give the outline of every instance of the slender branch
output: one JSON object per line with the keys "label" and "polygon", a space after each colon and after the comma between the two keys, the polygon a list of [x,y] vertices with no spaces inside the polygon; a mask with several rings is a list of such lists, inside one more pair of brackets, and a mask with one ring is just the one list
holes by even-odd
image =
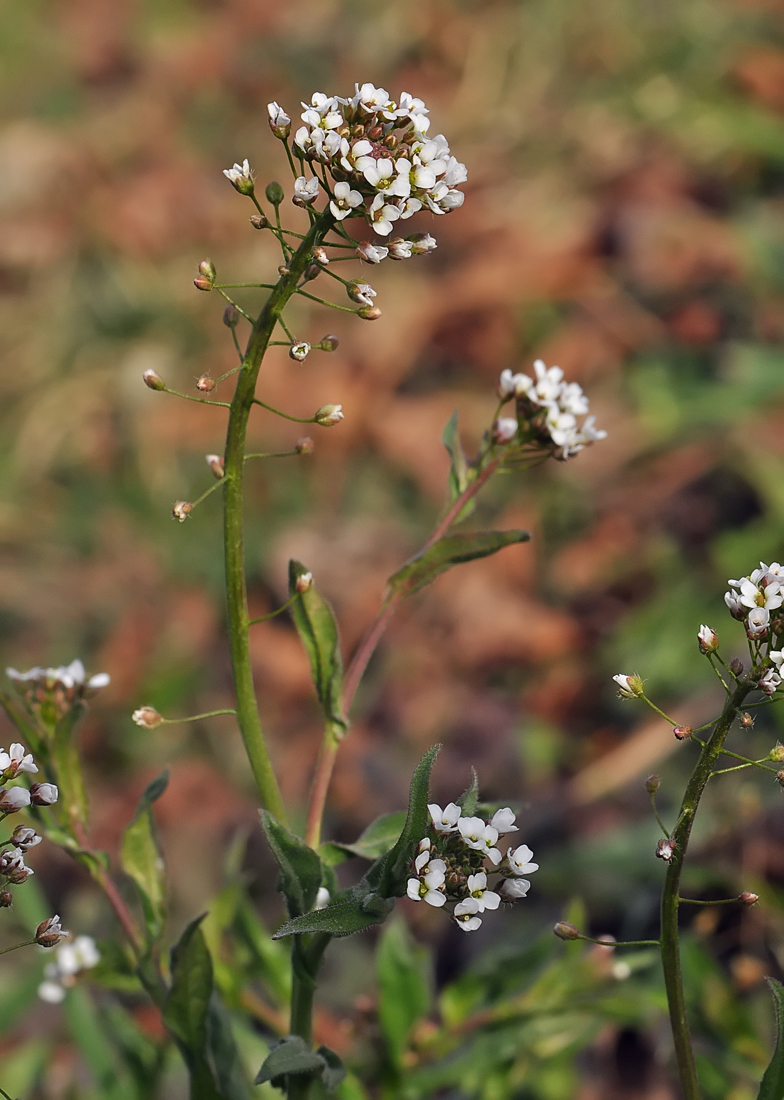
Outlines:
{"label": "slender branch", "polygon": [[262,360],[281,312],[290,297],[309,262],[313,251],[333,225],[334,219],[327,208],[314,222],[289,264],[289,274],[282,276],[268,297],[251,332],[230,410],[225,452],[224,537],[226,581],[231,656],[237,702],[237,719],[263,805],[281,821],[285,821],[285,810],[264,737],[257,706],[253,681],[248,631],[249,620],[244,555],[243,487],[244,454],[248,422],[255,398],[255,388]]}
{"label": "slender branch", "polygon": [[722,751],[724,741],[745,698],[757,686],[751,681],[743,679],[729,699],[708,740],[704,743],[699,759],[689,780],[682,802],[679,817],[672,835],[673,853],[667,868],[661,903],[661,940],[663,969],[676,1056],[685,1100],[699,1100],[700,1088],[692,1049],[687,1015],[680,960],[678,928],[679,888],[684,861],[694,819],[702,795],[715,763]]}
{"label": "slender branch", "polygon": [[[102,890],[127,936],[130,943],[137,955],[141,953],[144,943],[143,937],[131,912],[110,875],[97,858],[90,861],[90,873]],[[80,822],[74,822],[74,833],[77,840],[82,849],[87,852],[92,852],[84,827]]]}
{"label": "slender branch", "polygon": [[217,716],[228,715],[236,716],[236,710],[229,708],[223,708],[212,711],[192,716],[170,719],[162,718],[156,725],[167,724],[182,724],[209,718]]}
{"label": "slender branch", "polygon": [[622,941],[596,939],[580,934],[573,938],[607,947],[614,948],[618,947],[639,946],[661,946],[660,941],[656,940]]}
{"label": "slender branch", "polygon": [[678,904],[687,904],[708,906],[717,905],[740,903],[739,898],[737,897],[723,899],[707,900],[685,898],[678,896]]}
{"label": "slender branch", "polygon": [[651,790],[650,795],[652,810],[657,822],[665,835],[669,840],[670,836],[670,832],[664,824],[656,806],[656,796],[655,791]]}
{"label": "slender branch", "polygon": [[268,621],[286,611],[294,602],[300,596],[299,592],[295,592],[282,606],[271,612],[265,615],[249,620],[248,627],[262,622]]}
{"label": "slender branch", "polygon": [[230,404],[227,402],[213,400],[183,393],[172,389],[167,386],[163,386],[163,392],[185,399],[196,402],[213,406],[230,408]]}
{"label": "slender branch", "polygon": [[311,848],[317,848],[321,841],[321,832],[323,816],[329,787],[340,741],[328,725],[324,734],[318,758],[311,791],[305,835],[305,841]]}
{"label": "slender branch", "polygon": [[25,947],[33,945],[37,942],[35,938],[20,943],[0,950],[0,955],[2,955],[19,949]]}
{"label": "slender branch", "polygon": [[221,287],[214,287],[226,301],[238,311],[249,323],[253,324],[254,322],[253,318],[248,314],[228,295],[225,292]]}
{"label": "slender branch", "polygon": [[308,418],[301,418],[286,413],[264,402],[257,398],[253,398],[253,403],[258,405],[275,414],[283,418],[299,423],[316,423],[316,418],[312,416]]}

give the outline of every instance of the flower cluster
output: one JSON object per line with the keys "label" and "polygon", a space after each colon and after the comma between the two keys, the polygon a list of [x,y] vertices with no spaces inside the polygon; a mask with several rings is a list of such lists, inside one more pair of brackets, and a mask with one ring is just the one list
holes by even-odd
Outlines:
{"label": "flower cluster", "polygon": [[[533,363],[535,377],[505,369],[500,376],[498,390],[502,403],[515,399],[517,417],[501,417],[496,420],[493,430],[494,442],[505,444],[516,440],[522,443],[533,442],[550,450],[557,459],[568,459],[593,442],[606,438],[608,432],[595,428],[595,416],[588,415],[589,402],[580,385],[564,381],[562,369],[556,366],[548,368],[541,359]],[[578,416],[586,416],[582,423],[578,425]]]}
{"label": "flower cluster", "polygon": [[54,962],[48,963],[44,969],[45,980],[38,987],[38,994],[41,999],[50,1003],[60,1003],[65,997],[67,990],[75,986],[79,975],[97,965],[101,957],[94,940],[89,935],[77,936],[73,943],[61,944],[57,949]]}
{"label": "flower cluster", "polygon": [[[404,91],[396,102],[385,89],[367,83],[355,86],[355,95],[349,99],[317,92],[303,105],[302,124],[293,135],[293,154],[311,166],[313,177],[300,176],[295,183],[295,203],[305,207],[315,200],[322,184],[317,178],[313,165],[324,166],[334,180],[329,192],[331,212],[338,222],[349,216],[363,215],[377,234],[389,238],[397,221],[404,221],[422,209],[440,216],[461,206],[465,198],[458,186],[467,180],[467,168],[452,155],[444,135],[428,136],[430,121],[425,103]],[[271,128],[277,137],[288,141],[290,119],[276,102],[268,105]],[[225,172],[237,189],[248,194],[253,181],[247,162]],[[400,259],[412,254],[411,245],[397,242],[383,253]],[[379,257],[370,255],[369,262],[379,262]]]}
{"label": "flower cluster", "polygon": [[[482,925],[482,912],[498,909],[502,900],[512,900],[526,896],[531,883],[522,876],[538,869],[538,864],[530,862],[533,854],[526,844],[502,854],[497,845],[500,835],[517,831],[514,813],[508,808],[499,809],[489,821],[476,816],[463,817],[461,807],[451,802],[444,809],[433,803],[428,808],[431,820],[428,835],[420,841],[407,887],[407,897],[439,908],[453,902],[452,916],[462,931],[474,931]],[[501,880],[494,883],[498,890],[489,887],[488,874],[498,874]]]}
{"label": "flower cluster", "polygon": [[55,714],[64,714],[78,701],[91,697],[111,682],[107,673],[98,673],[88,678],[83,663],[77,659],[69,665],[55,668],[34,667],[25,672],[20,672],[13,668],[6,668],[6,674],[13,683],[15,688],[28,704],[34,707],[54,708]]}

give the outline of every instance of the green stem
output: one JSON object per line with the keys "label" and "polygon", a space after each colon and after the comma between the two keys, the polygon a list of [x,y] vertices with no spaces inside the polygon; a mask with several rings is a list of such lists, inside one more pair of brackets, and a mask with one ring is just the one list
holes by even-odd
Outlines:
{"label": "green stem", "polygon": [[316,220],[291,259],[288,274],[281,277],[265,303],[252,329],[230,410],[225,452],[224,543],[227,598],[231,657],[237,701],[237,719],[262,802],[281,822],[285,822],[285,812],[278,784],[269,755],[260,721],[253,682],[248,630],[249,618],[245,572],[243,505],[244,454],[248,422],[255,397],[255,388],[262,360],[282,310],[292,295],[308,264],[313,251],[333,225],[334,219],[327,208]]}
{"label": "green stem", "polygon": [[660,946],[660,940],[617,941],[606,939],[597,939],[580,934],[574,938],[606,947],[614,948],[632,946]]}
{"label": "green stem", "polygon": [[[292,949],[292,988],[290,1018],[290,1033],[301,1037],[308,1045],[312,1045],[312,1025],[313,1003],[316,986],[316,977],[325,951],[331,937],[325,934],[296,936]],[[303,1075],[290,1075],[288,1079],[287,1100],[307,1100],[311,1092],[312,1079]]]}
{"label": "green stem", "polygon": [[703,792],[734,720],[747,695],[757,686],[750,681],[743,679],[727,701],[724,709],[702,751],[686,788],[677,823],[672,834],[674,849],[667,868],[661,903],[661,944],[663,969],[676,1056],[685,1100],[700,1100],[700,1089],[691,1042],[687,1016],[679,950],[678,919],[680,880],[693,822]]}

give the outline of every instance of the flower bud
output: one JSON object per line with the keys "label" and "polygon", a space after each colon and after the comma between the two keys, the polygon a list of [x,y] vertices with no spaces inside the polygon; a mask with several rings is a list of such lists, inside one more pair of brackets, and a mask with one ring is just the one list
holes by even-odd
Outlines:
{"label": "flower bud", "polygon": [[388,245],[390,258],[398,261],[410,258],[413,253],[413,242],[402,238],[395,238],[390,240]]}
{"label": "flower bud", "polygon": [[639,674],[635,673],[630,675],[618,674],[612,677],[619,687],[618,693],[620,697],[627,698],[635,698],[644,696],[644,684]]}
{"label": "flower bud", "polygon": [[216,382],[209,374],[205,373],[198,378],[196,383],[196,387],[200,392],[209,393],[215,388]]}
{"label": "flower bud", "polygon": [[563,940],[575,940],[580,938],[580,931],[572,924],[565,921],[558,921],[553,929],[555,935]]}
{"label": "flower bud", "polygon": [[429,253],[437,248],[437,241],[430,233],[418,233],[410,235],[408,239],[412,242],[412,253],[415,255],[423,255]]}
{"label": "flower bud", "polygon": [[650,794],[654,794],[658,789],[660,785],[660,777],[654,773],[648,776],[645,782],[645,789]]}
{"label": "flower bud", "polygon": [[43,783],[33,783],[30,788],[30,793],[32,804],[38,806],[46,806],[51,805],[57,802],[59,797],[59,791],[56,784],[45,782]]}
{"label": "flower bud", "polygon": [[213,282],[214,282],[217,276],[216,268],[210,259],[205,259],[199,263],[198,270],[199,274]]}
{"label": "flower bud", "polygon": [[313,577],[311,572],[306,572],[298,576],[295,585],[296,592],[301,594],[308,591],[313,585]]}
{"label": "flower bud", "polygon": [[0,908],[10,907],[13,903],[13,898],[12,894],[9,890],[5,889],[0,892]]}
{"label": "flower bud", "polygon": [[341,404],[328,404],[320,408],[315,414],[314,418],[316,422],[322,426],[333,426],[339,423],[344,417]]}
{"label": "flower bud", "polygon": [[784,761],[784,745],[777,743],[775,747],[770,750],[768,757],[768,759],[774,762],[780,762]]}
{"label": "flower bud", "polygon": [[318,264],[312,264],[307,266],[303,274],[303,280],[306,282],[311,281],[318,277],[321,273],[322,269]]}
{"label": "flower bud", "polygon": [[741,677],[744,672],[744,666],[742,661],[738,657],[734,657],[731,661],[729,667],[731,672],[737,677]]}
{"label": "flower bud", "polygon": [[317,346],[321,350],[327,352],[333,352],[339,347],[339,340],[337,336],[333,334],[327,334]]}
{"label": "flower bud", "polygon": [[288,137],[291,130],[291,119],[277,102],[272,102],[267,105],[270,129],[275,137],[285,141]]}
{"label": "flower bud", "polygon": [[225,475],[225,465],[223,456],[215,454],[207,454],[205,459],[211,471],[218,480],[222,479]]}
{"label": "flower bud", "polygon": [[277,181],[271,181],[265,189],[265,194],[267,199],[272,205],[277,207],[283,202],[284,194],[282,187]]}
{"label": "flower bud", "polygon": [[719,640],[715,631],[709,626],[702,624],[698,632],[697,639],[700,652],[705,655],[717,651],[719,644]]}
{"label": "flower bud", "polygon": [[201,291],[211,291],[213,287],[212,281],[207,278],[202,276],[199,276],[193,280],[194,286]]}
{"label": "flower bud", "polygon": [[184,522],[193,509],[193,504],[186,501],[176,501],[172,508],[172,516],[182,522]]}
{"label": "flower bud", "polygon": [[493,442],[498,445],[505,445],[511,442],[517,434],[518,430],[518,422],[516,418],[506,417],[501,417],[496,420],[493,425],[491,434]]}
{"label": "flower bud", "polygon": [[746,630],[748,638],[759,640],[767,637],[769,632],[770,613],[766,607],[754,607],[748,613],[746,624]]}
{"label": "flower bud", "polygon": [[17,787],[8,788],[0,788],[0,813],[7,815],[14,813],[30,805],[31,801],[31,793],[25,787]]}
{"label": "flower bud", "polygon": [[780,770],[776,775],[776,779],[780,786],[784,786],[784,770]]}
{"label": "flower bud", "polygon": [[377,124],[366,131],[368,140],[377,141],[383,136],[383,127]]}
{"label": "flower bud", "polygon": [[280,264],[277,269],[279,275],[283,277],[290,275],[290,268],[284,264]]}
{"label": "flower bud", "polygon": [[387,257],[389,253],[389,249],[385,246],[378,245],[368,241],[361,241],[357,247],[356,252],[360,259],[368,263],[377,264]]}
{"label": "flower bud", "polygon": [[266,216],[262,214],[255,214],[250,217],[250,222],[255,229],[259,230],[267,228],[269,226],[269,222]]}
{"label": "flower bud", "polygon": [[25,825],[18,825],[14,830],[11,837],[12,843],[18,848],[24,851],[39,844],[43,838],[32,828]]}
{"label": "flower bud", "polygon": [[325,265],[329,264],[329,257],[325,248],[321,245],[314,247],[312,255],[314,262]]}
{"label": "flower bud", "polygon": [[666,862],[668,862],[672,859],[676,845],[672,839],[661,838],[658,842],[655,855]]}
{"label": "flower bud", "polygon": [[368,320],[370,321],[378,319],[381,315],[381,309],[375,306],[365,306],[357,311],[357,315],[362,319]]}
{"label": "flower bud", "polygon": [[143,380],[145,385],[152,390],[157,391],[161,391],[165,389],[165,383],[161,376],[153,369],[148,369],[143,374]]}
{"label": "flower bud", "polygon": [[745,712],[740,718],[740,724],[742,728],[747,729],[754,727],[755,718],[748,713],[749,712]]}
{"label": "flower bud", "polygon": [[775,635],[779,635],[784,633],[784,621],[779,616],[771,621],[771,628]]}
{"label": "flower bud", "polygon": [[164,719],[156,709],[150,706],[143,706],[132,713],[132,721],[139,726],[148,729],[152,729],[164,723]]}
{"label": "flower bud", "polygon": [[684,740],[691,736],[693,730],[691,726],[685,725],[680,726],[673,727],[673,733],[677,740]]}
{"label": "flower bud", "polygon": [[307,455],[311,454],[313,452],[315,445],[313,440],[309,437],[302,437],[297,442],[294,449],[298,454]]}
{"label": "flower bud", "polygon": [[28,868],[22,864],[22,865],[14,867],[5,873],[8,882],[14,885],[22,885],[25,881],[35,873],[31,868]]}
{"label": "flower bud", "polygon": [[240,316],[239,312],[235,306],[231,304],[226,306],[223,315],[223,324],[232,329],[238,324]]}
{"label": "flower bud", "polygon": [[35,934],[35,940],[41,947],[50,948],[56,946],[62,938],[69,935],[62,929],[59,915],[56,915],[40,923]]}
{"label": "flower bud", "polygon": [[289,349],[289,357],[294,360],[301,362],[305,360],[311,349],[309,344],[304,341],[300,341],[291,345]]}
{"label": "flower bud", "polygon": [[751,891],[743,891],[738,897],[738,901],[747,906],[754,906],[759,900],[759,896]]}

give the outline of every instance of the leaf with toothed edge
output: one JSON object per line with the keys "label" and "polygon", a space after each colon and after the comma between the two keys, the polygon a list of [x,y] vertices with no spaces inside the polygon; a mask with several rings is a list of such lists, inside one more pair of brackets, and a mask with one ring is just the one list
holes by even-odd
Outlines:
{"label": "leaf with toothed edge", "polygon": [[301,840],[286,829],[267,810],[261,810],[261,821],[268,842],[279,868],[278,889],[285,897],[290,918],[299,917],[310,912],[315,904],[318,890],[322,883],[323,869],[318,854]]}
{"label": "leaf with toothed edge", "polygon": [[489,556],[508,546],[530,540],[530,534],[522,530],[503,531],[448,535],[413,557],[388,580],[390,592],[409,596],[435,580],[437,576],[456,565]]}

